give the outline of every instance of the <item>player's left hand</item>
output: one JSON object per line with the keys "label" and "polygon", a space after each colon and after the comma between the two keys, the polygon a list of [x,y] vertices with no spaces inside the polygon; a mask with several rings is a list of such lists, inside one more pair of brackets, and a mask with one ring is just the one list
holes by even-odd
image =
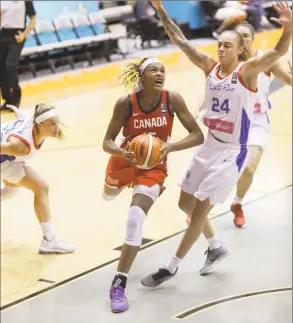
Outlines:
{"label": "player's left hand", "polygon": [[285,27],[285,26],[292,25],[292,11],[287,1],[277,1],[273,6],[276,11],[279,15],[279,19],[275,18],[271,18],[272,21],[276,22],[281,25]]}
{"label": "player's left hand", "polygon": [[173,147],[171,143],[169,143],[163,142],[161,149],[160,148],[161,153],[161,157],[160,161],[164,160],[164,158],[165,158],[167,154],[171,152]]}

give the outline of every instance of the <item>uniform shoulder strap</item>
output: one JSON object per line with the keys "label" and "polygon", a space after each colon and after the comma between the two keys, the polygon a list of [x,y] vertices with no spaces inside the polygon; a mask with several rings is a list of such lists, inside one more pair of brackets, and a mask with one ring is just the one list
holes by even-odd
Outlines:
{"label": "uniform shoulder strap", "polygon": [[138,97],[137,98],[138,94],[137,92],[136,92],[134,92],[130,94],[131,105],[131,109],[133,113],[138,113],[140,109],[139,110]]}
{"label": "uniform shoulder strap", "polygon": [[208,72],[206,76],[208,76],[217,68],[219,68],[217,67],[221,64],[219,62],[215,62],[211,68]]}
{"label": "uniform shoulder strap", "polygon": [[161,105],[161,109],[162,113],[165,113],[167,110],[171,116],[174,116],[174,111],[172,111],[170,104],[169,91],[165,90],[162,91]]}

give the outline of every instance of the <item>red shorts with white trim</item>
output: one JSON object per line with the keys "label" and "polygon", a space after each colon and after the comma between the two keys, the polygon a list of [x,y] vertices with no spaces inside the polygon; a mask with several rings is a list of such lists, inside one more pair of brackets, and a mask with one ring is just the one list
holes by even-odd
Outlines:
{"label": "red shorts with white trim", "polygon": [[165,171],[156,168],[148,170],[142,170],[135,168],[128,163],[124,158],[113,156],[111,156],[109,160],[108,165],[106,171],[106,175],[105,182],[107,186],[115,188],[129,187],[133,187],[139,185],[145,185],[143,186],[151,187],[157,184],[161,185],[161,194],[165,188],[163,185],[167,174]]}

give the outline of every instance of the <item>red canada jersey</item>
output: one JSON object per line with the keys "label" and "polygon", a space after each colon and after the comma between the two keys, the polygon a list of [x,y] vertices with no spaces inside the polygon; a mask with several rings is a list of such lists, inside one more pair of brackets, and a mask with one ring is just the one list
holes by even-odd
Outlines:
{"label": "red canada jersey", "polygon": [[139,101],[138,93],[133,93],[129,95],[131,106],[129,118],[123,127],[123,133],[122,131],[124,137],[135,137],[142,134],[147,133],[151,134],[161,139],[162,141],[167,142],[171,136],[173,124],[174,115],[171,113],[169,105],[169,91],[162,90],[160,98],[155,108],[148,112],[144,112],[141,107]]}
{"label": "red canada jersey", "polygon": [[[133,93],[129,95],[129,100],[131,106],[128,119],[124,124],[122,133],[124,138],[127,137],[135,137],[144,133],[148,133],[160,139],[165,142],[169,141],[171,137],[174,117],[174,115],[171,111],[169,105],[169,92],[162,89],[160,98],[157,104],[154,109],[148,112],[143,111],[140,104],[139,99],[138,93]],[[161,168],[166,169],[166,160],[165,162],[155,168]]]}

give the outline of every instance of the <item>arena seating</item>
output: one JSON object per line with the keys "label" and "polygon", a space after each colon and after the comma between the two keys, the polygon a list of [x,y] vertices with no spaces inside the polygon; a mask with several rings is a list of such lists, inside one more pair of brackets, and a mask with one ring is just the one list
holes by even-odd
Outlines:
{"label": "arena seating", "polygon": [[[27,38],[22,53],[20,68],[28,67],[35,76],[36,74],[36,66],[40,66],[48,65],[53,73],[56,71],[55,65],[65,60],[70,63],[71,67],[74,68],[74,64],[75,58],[79,59],[84,57],[91,66],[93,56],[99,56],[104,57],[109,63],[112,54],[117,53],[124,57],[126,56],[119,47],[118,39],[127,38],[126,29],[121,22],[124,18],[132,15],[133,11],[130,5],[111,8],[89,13],[88,15],[76,13],[61,14],[52,21],[48,20],[38,20],[34,30]],[[113,26],[113,22],[118,22],[121,28],[117,28],[117,24]]]}
{"label": "arena seating", "polygon": [[[24,47],[21,56],[20,69],[29,69],[36,77],[36,71],[40,69],[49,67],[54,74],[57,66],[68,63],[73,70],[75,67],[75,63],[82,60],[87,62],[91,66],[94,57],[104,57],[107,62],[110,62],[112,54],[119,54],[124,58],[127,53],[123,53],[119,45],[119,40],[123,39],[126,41],[131,38],[145,38],[144,31],[134,16],[133,6],[125,5],[85,13],[69,12],[65,12],[58,15],[52,19],[37,19],[37,23],[35,29],[26,39]],[[204,28],[208,28],[213,22],[206,19],[206,14],[198,1],[164,1],[164,5],[169,15],[185,30],[197,30]],[[263,5],[267,11],[271,8],[273,1],[268,1]]]}

